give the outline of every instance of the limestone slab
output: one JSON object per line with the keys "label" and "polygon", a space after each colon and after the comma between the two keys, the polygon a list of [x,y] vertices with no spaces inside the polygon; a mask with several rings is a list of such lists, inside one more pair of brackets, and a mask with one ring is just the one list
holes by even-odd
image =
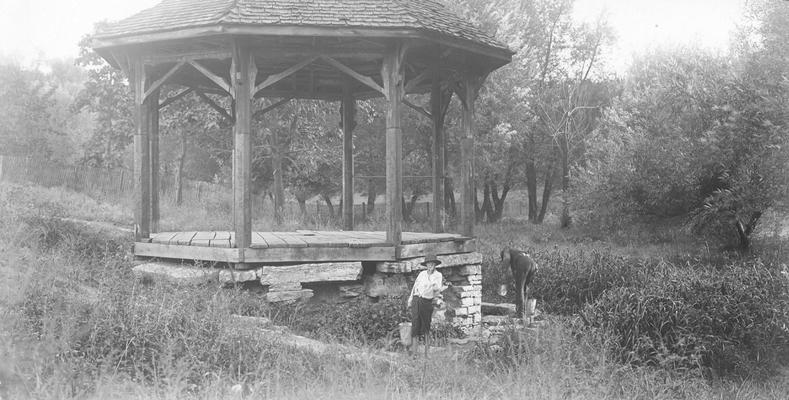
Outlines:
{"label": "limestone slab", "polygon": [[[407,273],[426,269],[420,264],[425,260],[424,256],[395,262],[378,262],[376,265],[376,271],[385,273]],[[475,252],[467,253],[443,255],[436,256],[442,263],[436,268],[440,269],[475,264],[481,264],[482,260],[482,254]]]}
{"label": "limestone slab", "polygon": [[216,282],[218,279],[218,270],[215,269],[189,266],[179,264],[162,262],[151,262],[138,265],[133,268],[133,274],[139,278],[149,278],[155,281],[160,280],[181,285],[197,285],[209,282]]}
{"label": "limestone slab", "polygon": [[218,276],[219,281],[224,284],[231,283],[238,283],[254,281],[259,279],[258,270],[241,270],[223,269],[219,271]]}
{"label": "limestone slab", "polygon": [[269,291],[266,295],[266,300],[269,302],[285,302],[290,301],[305,300],[311,298],[313,295],[313,291],[309,289],[301,289],[303,290],[285,291]]}
{"label": "limestone slab", "polygon": [[354,281],[360,278],[362,271],[362,262],[339,262],[337,263],[319,263],[303,264],[288,266],[266,266],[258,269],[258,274],[261,284],[266,285],[295,282],[300,283],[341,281]]}

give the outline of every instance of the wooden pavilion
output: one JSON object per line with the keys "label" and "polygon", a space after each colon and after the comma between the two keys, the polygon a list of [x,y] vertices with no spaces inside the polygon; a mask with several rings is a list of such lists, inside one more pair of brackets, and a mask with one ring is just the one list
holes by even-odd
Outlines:
{"label": "wooden pavilion", "polygon": [[[433,0],[165,0],[158,5],[106,27],[93,37],[93,48],[114,67],[125,70],[134,89],[136,131],[134,141],[135,209],[135,252],[136,256],[226,262],[242,268],[249,264],[270,262],[349,261],[392,261],[423,255],[428,251],[446,254],[473,251],[473,200],[474,103],[484,79],[492,71],[511,61],[511,51]],[[341,101],[343,140],[343,232],[252,232],[251,227],[251,119],[293,99],[320,99]],[[233,232],[157,232],[159,216],[159,110],[192,91],[233,123]],[[401,117],[404,104],[433,119],[433,189],[435,205],[444,203],[445,152],[444,117],[453,92],[462,103],[460,234],[445,233],[443,207],[437,207],[432,218],[432,233],[402,232],[401,195],[403,186]],[[386,206],[388,223],[386,232],[353,232],[353,119],[356,99],[386,97]],[[409,102],[406,94],[430,93],[430,105],[425,107]],[[179,85],[184,89],[172,97],[159,99],[163,85]],[[225,109],[207,94],[229,96],[233,107]],[[252,99],[271,98],[269,107],[254,111]]]}

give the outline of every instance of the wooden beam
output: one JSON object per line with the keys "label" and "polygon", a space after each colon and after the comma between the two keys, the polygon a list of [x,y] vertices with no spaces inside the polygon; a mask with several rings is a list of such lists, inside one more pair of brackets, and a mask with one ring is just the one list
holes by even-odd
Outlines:
{"label": "wooden beam", "polygon": [[176,54],[151,54],[143,56],[143,61],[147,64],[154,65],[175,62],[183,62],[185,63],[191,60],[201,60],[205,59],[222,60],[226,60],[232,58],[232,53],[225,50],[197,50],[195,51],[179,52]]}
{"label": "wooden beam", "polygon": [[145,102],[149,115],[150,159],[150,185],[151,207],[151,233],[159,232],[160,210],[159,192],[160,190],[160,161],[159,138],[159,103],[160,91],[158,88],[152,91],[148,90],[146,94],[151,93]]}
{"label": "wooden beam", "polygon": [[363,75],[346,66],[338,61],[330,57],[323,56],[319,58],[324,60],[328,63],[349,76],[383,94],[386,95],[385,89],[379,85],[371,78]]}
{"label": "wooden beam", "polygon": [[424,107],[418,106],[412,103],[406,99],[404,98],[402,101],[403,103],[416,111],[421,114],[427,117],[428,118],[432,119],[432,114],[426,110],[425,111]]}
{"label": "wooden beam", "polygon": [[137,58],[130,63],[130,78],[134,92],[135,102],[134,167],[134,180],[135,184],[134,195],[135,240],[141,240],[150,238],[151,203],[150,190],[150,162],[149,123],[150,113],[146,104],[143,100],[145,90],[146,72],[141,59]]}
{"label": "wooden beam", "polygon": [[[242,249],[248,248],[251,244],[251,130],[251,123],[252,89],[255,77],[252,65],[254,61],[248,45],[236,40],[233,44],[233,59],[234,69],[231,73],[236,77],[235,84],[232,89],[236,103],[235,110],[234,139],[233,166],[234,219],[235,247]],[[240,262],[244,263],[244,252],[240,251]]]}
{"label": "wooden beam", "polygon": [[475,101],[478,95],[482,82],[480,77],[469,74],[464,74],[462,85],[464,91],[463,99],[461,151],[461,220],[462,234],[469,237],[473,237],[474,231],[475,216],[474,201],[475,192],[474,181],[474,147],[475,123],[474,119],[475,109]]}
{"label": "wooden beam", "polygon": [[351,91],[350,81],[343,86],[342,113],[343,145],[343,165],[342,169],[343,175],[343,229],[351,232],[354,228],[354,215],[353,211],[354,199],[354,186],[353,182],[354,168],[353,141],[353,131],[356,125],[355,119],[356,109],[356,103]]}
{"label": "wooden beam", "polygon": [[262,117],[267,113],[291,101],[293,99],[289,97],[281,99],[276,102],[269,105],[262,109],[255,112],[252,116],[253,120],[257,120]]}
{"label": "wooden beam", "polygon": [[220,88],[226,92],[233,96],[233,92],[231,90],[231,85],[223,78],[215,74],[211,71],[196,61],[192,60],[188,60],[187,63],[194,67],[197,71],[201,73],[207,78],[216,84]]}
{"label": "wooden beam", "polygon": [[396,246],[400,244],[402,237],[402,135],[402,102],[404,95],[404,87],[402,67],[404,55],[402,44],[398,44],[385,56],[382,66],[382,80],[384,84],[384,93],[387,100],[386,125],[386,202],[388,222],[386,239],[388,243]]}
{"label": "wooden beam", "polygon": [[195,89],[193,88],[187,88],[176,94],[166,99],[159,104],[159,110],[163,109],[164,108],[174,102],[178,100],[184,96],[190,93]]}
{"label": "wooden beam", "polygon": [[444,205],[445,192],[444,171],[445,145],[444,126],[444,115],[442,112],[442,106],[444,102],[448,103],[449,98],[445,100],[442,95],[440,70],[437,68],[431,68],[431,96],[430,101],[433,126],[432,145],[432,186],[434,207],[434,211],[432,215],[432,230],[436,233],[441,233],[445,231],[446,217],[446,211]]}
{"label": "wooden beam", "polygon": [[[180,61],[164,75],[159,79],[152,83],[145,93],[143,101],[146,99],[156,90],[158,95],[158,89],[175,73],[185,64],[185,61]],[[158,98],[157,103],[158,105]]]}
{"label": "wooden beam", "polygon": [[226,110],[215,102],[213,100],[200,90],[195,90],[195,93],[207,104],[216,111],[231,122],[231,123],[235,121],[234,117]]}
{"label": "wooden beam", "polygon": [[431,77],[431,71],[428,69],[412,79],[405,85],[405,92],[407,93],[414,89],[417,86],[426,80]]}
{"label": "wooden beam", "polygon": [[272,85],[302,69],[306,66],[310,64],[320,57],[314,56],[306,59],[279,73],[274,74],[270,75],[261,83],[254,88],[254,95],[255,95],[262,90]]}

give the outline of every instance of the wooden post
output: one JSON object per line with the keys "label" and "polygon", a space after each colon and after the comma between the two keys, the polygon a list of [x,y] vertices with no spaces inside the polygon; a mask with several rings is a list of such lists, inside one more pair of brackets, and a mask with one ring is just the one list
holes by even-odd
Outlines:
{"label": "wooden post", "polygon": [[353,212],[354,200],[354,179],[353,131],[356,125],[355,118],[355,100],[351,91],[350,84],[346,83],[343,88],[342,107],[343,151],[343,195],[342,199],[343,209],[342,213],[343,217],[343,229],[351,232],[354,228],[354,216]]}
{"label": "wooden post", "polygon": [[135,204],[134,212],[135,218],[135,241],[141,241],[150,237],[151,202],[150,189],[150,150],[149,146],[150,108],[147,101],[143,101],[146,85],[146,73],[141,58],[135,58],[132,63],[131,71],[135,99],[134,103],[135,115],[134,154],[134,180],[135,188],[134,192]]}
{"label": "wooden post", "polygon": [[281,140],[279,136],[278,129],[271,129],[272,162],[274,182],[273,203],[275,221],[277,225],[283,224],[284,191],[282,164],[282,158],[283,149],[281,144]]}
{"label": "wooden post", "polygon": [[[247,45],[234,41],[233,48],[233,68],[231,72],[234,76],[232,89],[235,101],[235,112],[233,166],[234,219],[235,247],[241,249],[248,248],[251,244],[251,200],[250,181],[251,159],[251,95],[255,82],[253,67],[254,60]],[[242,264],[244,260],[242,251],[240,255]]]}
{"label": "wooden post", "polygon": [[446,212],[444,206],[444,198],[445,184],[444,180],[445,172],[445,142],[443,125],[444,123],[444,117],[443,102],[448,100],[443,99],[440,83],[440,72],[437,67],[433,67],[432,72],[431,101],[431,114],[433,122],[432,153],[432,168],[433,176],[432,181],[433,201],[436,206],[432,218],[432,228],[434,233],[441,233],[445,231]]}
{"label": "wooden post", "polygon": [[474,178],[473,174],[474,154],[474,134],[475,130],[474,117],[474,104],[480,88],[481,79],[468,74],[464,76],[463,85],[464,90],[463,97],[462,133],[461,146],[461,218],[462,234],[470,237],[474,235],[475,212],[474,207]]}
{"label": "wooden post", "polygon": [[159,171],[160,167],[159,134],[159,100],[160,90],[156,89],[151,93],[147,102],[150,115],[149,124],[150,146],[150,176],[151,216],[151,232],[159,232],[160,208],[160,203],[159,199],[160,191],[160,180]]}
{"label": "wooden post", "polygon": [[382,67],[382,79],[384,86],[384,90],[387,101],[386,124],[386,199],[388,226],[387,224],[386,242],[396,246],[401,243],[402,225],[402,130],[401,124],[402,114],[402,101],[404,94],[402,66],[404,51],[402,45],[398,45],[385,56]]}

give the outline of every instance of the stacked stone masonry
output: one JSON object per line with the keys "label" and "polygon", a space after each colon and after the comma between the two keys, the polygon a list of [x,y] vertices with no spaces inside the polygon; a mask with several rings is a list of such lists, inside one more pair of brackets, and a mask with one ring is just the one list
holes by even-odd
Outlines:
{"label": "stacked stone masonry", "polygon": [[[291,302],[310,299],[314,294],[312,289],[306,288],[302,284],[330,284],[335,287],[337,302],[364,296],[371,298],[403,296],[409,294],[418,273],[425,268],[421,265],[425,257],[418,257],[395,262],[342,262],[316,263],[281,266],[261,266],[250,270],[210,269],[166,263],[149,263],[135,267],[135,273],[141,276],[159,276],[171,281],[193,284],[216,281],[224,285],[258,282],[266,289],[265,299],[270,302]],[[481,327],[482,289],[482,256],[478,252],[455,254],[439,255],[438,259],[442,262],[438,267],[444,278],[443,303],[435,309],[433,319],[437,322],[449,322],[467,331]]]}

